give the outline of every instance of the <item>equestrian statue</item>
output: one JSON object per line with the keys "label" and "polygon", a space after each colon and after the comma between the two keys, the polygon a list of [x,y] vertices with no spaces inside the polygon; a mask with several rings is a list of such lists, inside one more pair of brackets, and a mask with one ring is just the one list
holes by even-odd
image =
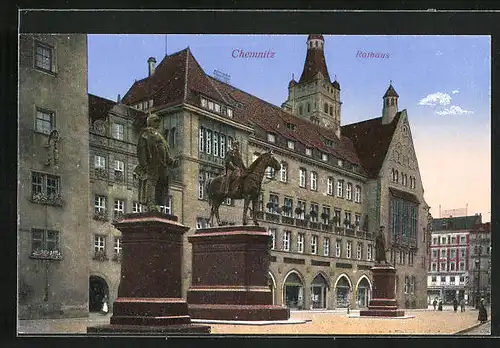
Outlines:
{"label": "equestrian statue", "polygon": [[254,225],[258,226],[256,213],[258,209],[258,200],[265,171],[269,166],[276,171],[281,169],[281,165],[270,150],[262,154],[246,169],[242,159],[239,147],[239,143],[236,139],[232,144],[231,148],[226,157],[225,166],[226,174],[207,179],[206,189],[208,200],[211,207],[210,218],[210,223],[213,227],[213,220],[215,215],[217,221],[217,225],[221,225],[219,214],[219,206],[228,198],[235,200],[244,200],[242,224],[247,226],[247,212],[251,201],[253,207],[251,208]]}

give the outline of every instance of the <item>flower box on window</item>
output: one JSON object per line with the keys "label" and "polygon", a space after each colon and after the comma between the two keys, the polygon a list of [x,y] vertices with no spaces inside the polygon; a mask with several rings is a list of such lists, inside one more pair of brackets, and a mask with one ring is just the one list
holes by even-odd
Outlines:
{"label": "flower box on window", "polygon": [[114,177],[115,175],[115,180],[118,181],[122,182],[124,179],[124,175],[122,171],[115,171]]}
{"label": "flower box on window", "polygon": [[105,251],[96,251],[95,250],[93,259],[99,261],[105,261],[109,259],[107,257]]}
{"label": "flower box on window", "polygon": [[114,212],[113,217],[113,222],[118,222],[122,220],[123,220],[124,216],[124,213],[122,212]]}
{"label": "flower box on window", "polygon": [[31,253],[30,258],[40,259],[49,260],[62,260],[62,253],[58,250],[46,250],[36,249]]}
{"label": "flower box on window", "polygon": [[121,262],[122,260],[122,253],[115,253],[112,259],[113,261],[117,262]]}
{"label": "flower box on window", "polygon": [[95,211],[94,214],[93,218],[96,220],[101,221],[108,221],[109,219],[107,212],[108,211]]}
{"label": "flower box on window", "polygon": [[104,168],[95,168],[95,175],[99,177],[107,178],[108,177],[108,173],[106,169]]}
{"label": "flower box on window", "polygon": [[59,194],[51,194],[47,195],[42,193],[37,193],[32,195],[32,200],[31,200],[33,203],[44,204],[52,205],[57,206],[62,206],[63,204],[62,196]]}

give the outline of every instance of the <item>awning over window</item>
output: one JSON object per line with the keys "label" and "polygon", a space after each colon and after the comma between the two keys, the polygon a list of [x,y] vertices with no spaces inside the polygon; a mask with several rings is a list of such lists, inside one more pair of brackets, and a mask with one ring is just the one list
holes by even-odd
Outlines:
{"label": "awning over window", "polygon": [[420,204],[420,202],[416,196],[414,194],[407,192],[395,189],[396,188],[389,188],[390,192],[393,197],[402,199],[408,201],[413,202],[417,204]]}

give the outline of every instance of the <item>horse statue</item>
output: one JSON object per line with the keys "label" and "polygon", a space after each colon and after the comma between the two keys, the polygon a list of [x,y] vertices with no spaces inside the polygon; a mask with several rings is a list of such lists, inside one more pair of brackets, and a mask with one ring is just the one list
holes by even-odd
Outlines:
{"label": "horse statue", "polygon": [[252,216],[254,224],[258,226],[256,213],[258,209],[258,200],[261,189],[262,182],[266,168],[271,167],[276,171],[281,169],[281,164],[274,156],[271,150],[260,155],[241,175],[240,179],[239,189],[235,192],[230,192],[227,196],[224,192],[223,188],[224,180],[228,180],[224,174],[207,180],[206,189],[208,201],[211,207],[210,218],[210,223],[213,227],[213,220],[215,215],[217,221],[217,225],[221,225],[219,214],[219,206],[228,198],[238,200],[243,199],[244,203],[242,224],[247,226],[247,212],[249,207],[249,203],[252,202]]}

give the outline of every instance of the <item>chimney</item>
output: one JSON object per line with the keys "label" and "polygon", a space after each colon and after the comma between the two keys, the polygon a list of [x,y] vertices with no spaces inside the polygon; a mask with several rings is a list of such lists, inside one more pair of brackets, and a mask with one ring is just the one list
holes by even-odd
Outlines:
{"label": "chimney", "polygon": [[149,57],[147,61],[148,65],[148,76],[150,76],[154,73],[155,69],[156,59],[153,57]]}

